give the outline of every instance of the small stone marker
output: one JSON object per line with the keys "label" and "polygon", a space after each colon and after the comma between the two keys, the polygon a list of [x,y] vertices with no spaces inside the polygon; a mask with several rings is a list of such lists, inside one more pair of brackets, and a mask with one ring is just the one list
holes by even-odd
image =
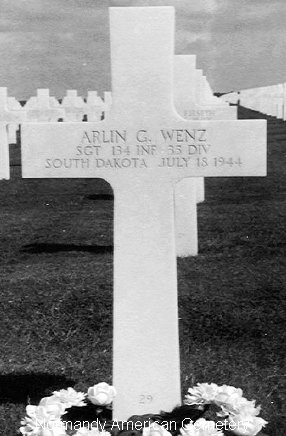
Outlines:
{"label": "small stone marker", "polygon": [[20,123],[26,120],[26,114],[24,110],[16,99],[12,97],[8,97],[7,87],[0,87],[0,123],[3,122],[8,125],[8,143],[16,143],[16,132],[18,129]]}
{"label": "small stone marker", "polygon": [[78,122],[82,121],[84,116],[86,112],[86,104],[83,99],[83,98],[77,95],[77,91],[75,90],[68,90],[65,97],[64,97],[62,102],[62,106],[65,110],[64,121],[71,121]]}
{"label": "small stone marker", "polygon": [[[187,119],[223,119],[237,119],[237,112],[236,108],[221,104],[213,104],[210,97],[208,106],[205,95],[201,95],[201,100],[206,104],[201,104],[197,101],[195,96],[199,94],[195,92],[197,81],[197,76],[201,77],[201,73],[196,74],[195,59],[195,55],[176,55],[174,67],[174,97],[175,107],[178,113],[183,117]],[[176,242],[177,246],[176,251],[178,257],[195,256],[198,254],[198,239],[197,216],[197,203],[203,202],[205,197],[204,182],[204,178],[200,177],[181,180],[176,186],[175,194],[176,236]],[[202,91],[202,85],[198,87]]]}
{"label": "small stone marker", "polygon": [[8,132],[7,129],[8,127],[3,123],[0,123],[0,178],[1,180],[6,179],[7,181],[10,177],[9,156]]}
{"label": "small stone marker", "polygon": [[106,179],[114,190],[114,317],[113,382],[118,392],[114,407],[114,418],[122,420],[132,415],[169,410],[181,402],[177,302],[177,278],[174,227],[174,206],[173,195],[175,183],[182,178],[197,176],[236,176],[265,175],[266,153],[266,124],[265,120],[237,121],[186,121],[174,112],[173,105],[174,11],[173,7],[111,8],[110,16],[111,38],[112,94],[113,104],[105,120],[95,123],[70,123],[32,124],[23,126],[22,155],[23,176],[27,178],[93,177]]}
{"label": "small stone marker", "polygon": [[27,102],[24,107],[27,113],[27,121],[50,122],[55,122],[63,118],[65,113],[56,98],[49,95],[49,89],[37,89],[37,95],[30,98]]}

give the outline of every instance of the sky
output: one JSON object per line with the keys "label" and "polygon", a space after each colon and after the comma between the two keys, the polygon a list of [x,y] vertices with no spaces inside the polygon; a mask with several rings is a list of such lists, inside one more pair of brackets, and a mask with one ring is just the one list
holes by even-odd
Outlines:
{"label": "sky", "polygon": [[0,85],[8,88],[9,95],[22,100],[36,94],[36,88],[49,88],[52,94],[61,99],[67,89],[78,89],[79,95],[86,96],[88,90],[97,90],[101,96],[104,91],[111,91],[110,64],[109,28],[108,6],[175,6],[176,13],[175,54],[197,54],[197,68],[202,68],[214,92],[225,92],[286,82],[286,0],[109,0],[0,0]]}

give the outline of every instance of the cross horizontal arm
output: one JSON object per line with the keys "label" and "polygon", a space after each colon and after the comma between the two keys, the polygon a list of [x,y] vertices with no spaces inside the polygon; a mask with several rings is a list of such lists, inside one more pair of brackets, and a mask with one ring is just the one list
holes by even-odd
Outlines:
{"label": "cross horizontal arm", "polygon": [[28,178],[38,177],[43,178],[73,178],[77,177],[90,178],[103,178],[111,182],[121,174],[130,174],[132,178],[142,175],[149,171],[154,171],[160,177],[177,180],[187,177],[205,176],[209,177],[242,176],[266,176],[266,120],[216,121],[178,121],[177,119],[166,124],[154,121],[150,127],[143,125],[119,125],[115,122],[47,124],[24,124],[22,131],[23,138],[22,155],[23,177]]}

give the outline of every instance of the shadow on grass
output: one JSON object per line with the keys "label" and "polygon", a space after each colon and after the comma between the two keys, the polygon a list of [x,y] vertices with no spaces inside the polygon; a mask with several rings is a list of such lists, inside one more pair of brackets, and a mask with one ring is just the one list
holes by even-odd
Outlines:
{"label": "shadow on grass", "polygon": [[51,394],[55,390],[66,388],[75,385],[74,381],[63,376],[57,375],[53,375],[42,373],[32,373],[28,374],[14,374],[0,375],[0,404],[7,403],[22,403],[27,404],[30,400],[32,404],[41,400],[40,399]]}
{"label": "shadow on grass", "polygon": [[100,254],[111,253],[113,252],[113,246],[109,245],[110,246],[88,245],[65,244],[49,243],[36,243],[32,244],[29,244],[22,247],[21,252],[34,254],[45,253],[69,252],[71,251],[82,252],[88,252],[96,254]]}

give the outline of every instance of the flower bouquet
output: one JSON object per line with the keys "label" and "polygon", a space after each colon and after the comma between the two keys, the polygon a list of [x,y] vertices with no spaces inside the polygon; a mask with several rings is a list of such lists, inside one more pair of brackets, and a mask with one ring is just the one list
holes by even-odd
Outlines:
{"label": "flower bouquet", "polygon": [[170,412],[132,416],[126,421],[112,420],[112,411],[111,404],[116,394],[115,388],[103,382],[89,388],[87,393],[78,392],[71,388],[53,392],[51,396],[43,398],[37,406],[29,404],[26,408],[26,417],[22,420],[20,430],[23,436],[65,436],[69,435],[80,436],[121,436],[181,436],[222,436],[226,435],[249,436],[256,436],[268,422],[258,416],[261,408],[255,406],[255,401],[250,401],[245,398],[241,389],[225,385],[219,386],[215,384],[199,383],[194,387],[189,389],[182,406],[177,407]]}

